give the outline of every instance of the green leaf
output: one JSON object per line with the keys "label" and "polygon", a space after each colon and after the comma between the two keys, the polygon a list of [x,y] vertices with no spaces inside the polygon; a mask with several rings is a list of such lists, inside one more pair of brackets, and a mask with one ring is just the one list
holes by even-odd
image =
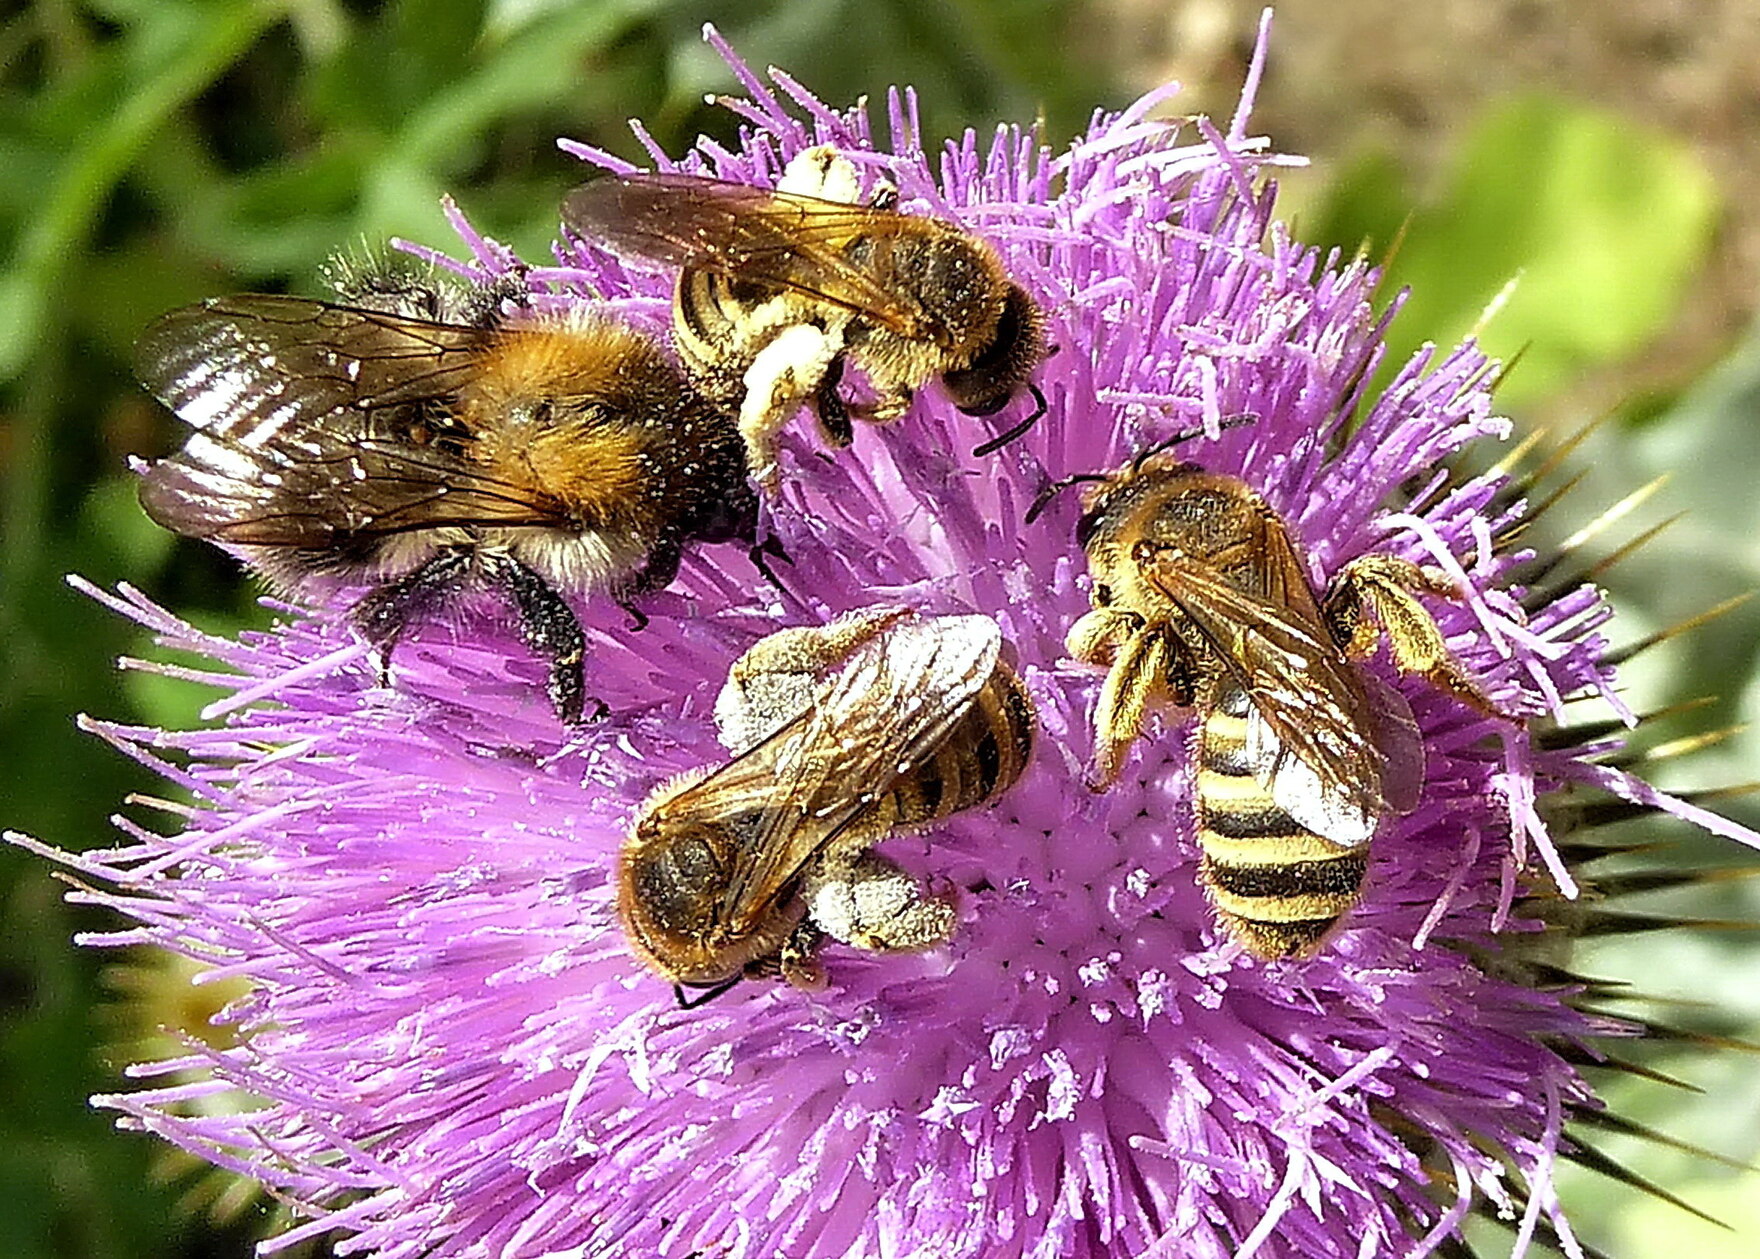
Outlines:
{"label": "green leaf", "polygon": [[1632,1255],[1686,1254],[1698,1259],[1752,1259],[1760,1232],[1760,1188],[1752,1174],[1724,1176],[1671,1186],[1679,1195],[1725,1224],[1724,1228],[1689,1216],[1666,1202],[1635,1194],[1618,1216],[1620,1244],[1615,1251]]}
{"label": "green leaf", "polygon": [[[224,697],[225,692],[213,686],[133,666],[121,674],[122,689],[145,724],[165,729],[197,729],[209,724],[200,717],[204,707]],[[217,668],[212,662],[168,651],[158,646],[149,631],[138,631],[127,653],[130,658],[211,669]],[[233,637],[243,628],[262,628],[242,620],[232,621],[210,614],[202,617],[203,629]]]}
{"label": "green leaf", "polygon": [[174,536],[152,522],[138,504],[135,476],[107,478],[88,493],[82,505],[81,528],[95,542],[112,552],[117,567],[138,579],[155,571],[170,554],[175,542]]}
{"label": "green leaf", "polygon": [[[0,379],[15,377],[34,351],[43,330],[42,312],[62,279],[67,265],[85,244],[106,199],[151,137],[171,113],[206,87],[280,15],[284,4],[266,0],[262,3],[217,7],[212,22],[142,26],[146,34],[103,62],[119,72],[115,82],[103,83],[104,76],[88,75],[74,86],[73,98],[92,91],[125,92],[116,110],[86,112],[78,118],[54,97],[44,98],[44,125],[79,121],[78,138],[48,185],[37,213],[29,220],[6,285],[0,316]],[[93,117],[104,119],[103,125],[92,126]]]}
{"label": "green leaf", "polygon": [[[1479,330],[1487,351],[1505,360],[1525,351],[1522,363],[1501,388],[1500,402],[1514,408],[1552,394],[1583,370],[1618,361],[1643,349],[1676,312],[1706,259],[1721,205],[1710,174],[1676,138],[1625,121],[1599,109],[1552,96],[1532,95],[1494,106],[1474,127],[1434,204],[1416,212],[1388,277],[1388,291],[1407,286],[1412,291],[1391,336],[1396,363],[1426,340],[1450,345]],[[1365,236],[1387,240],[1389,176],[1385,161],[1360,162],[1338,186],[1322,216],[1332,242],[1350,248]],[[1513,279],[1515,285],[1487,321],[1486,314]]]}

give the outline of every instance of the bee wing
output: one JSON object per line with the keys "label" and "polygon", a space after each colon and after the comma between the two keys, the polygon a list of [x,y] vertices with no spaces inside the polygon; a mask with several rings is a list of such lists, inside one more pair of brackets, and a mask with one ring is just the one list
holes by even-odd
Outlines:
{"label": "bee wing", "polygon": [[936,328],[922,307],[845,253],[850,241],[923,231],[926,220],[880,209],[679,173],[603,177],[573,190],[564,201],[562,220],[581,237],[601,241],[616,250],[678,266],[704,269],[740,280],[776,286],[851,311],[907,337],[931,336]]}
{"label": "bee wing", "polygon": [[810,708],[759,746],[709,777],[702,786],[761,801],[760,821],[737,863],[723,903],[722,923],[741,924],[755,919],[810,862],[889,791],[902,776],[938,750],[996,668],[1001,646],[1000,630],[990,617],[975,616],[911,617],[860,646],[842,670],[821,689]]}
{"label": "bee wing", "polygon": [[1309,762],[1290,752],[1277,736],[1257,705],[1250,707],[1247,719],[1246,755],[1258,779],[1267,786],[1274,802],[1296,823],[1345,849],[1367,844],[1377,829],[1380,811],[1375,801],[1362,793],[1341,789],[1336,782],[1328,782]]}
{"label": "bee wing", "polygon": [[1398,815],[1409,813],[1417,807],[1426,770],[1426,752],[1421,731],[1409,705],[1401,693],[1372,674],[1359,673],[1373,710],[1376,744],[1383,754],[1382,793],[1387,810]]}
{"label": "bee wing", "polygon": [[1396,690],[1369,674],[1358,675],[1367,695],[1374,744],[1383,759],[1378,772],[1379,800],[1351,795],[1324,781],[1311,765],[1297,756],[1288,755],[1259,708],[1249,709],[1246,755],[1263,781],[1268,783],[1274,801],[1297,823],[1343,847],[1358,847],[1372,839],[1384,815],[1403,815],[1417,807],[1424,774],[1425,754],[1421,733],[1406,701]]}
{"label": "bee wing", "polygon": [[1383,794],[1384,757],[1373,736],[1375,718],[1358,672],[1336,648],[1323,627],[1283,606],[1230,585],[1210,566],[1161,551],[1142,560],[1146,578],[1177,606],[1215,651],[1230,675],[1249,696],[1247,753],[1260,781],[1270,787],[1274,800],[1300,824],[1345,847],[1367,842],[1386,803]]}
{"label": "bee wing", "polygon": [[553,522],[554,516],[519,487],[487,476],[466,457],[410,440],[407,409],[431,403],[436,422],[451,423],[466,438],[446,402],[471,377],[489,332],[469,326],[434,323],[308,299],[248,294],[216,299],[172,311],[150,325],[136,347],[136,369],[142,384],[195,431],[181,451],[150,466],[140,490],[144,507],[157,522],[181,534],[234,543],[307,548],[329,546],[340,534],[393,532],[449,524],[533,524]]}

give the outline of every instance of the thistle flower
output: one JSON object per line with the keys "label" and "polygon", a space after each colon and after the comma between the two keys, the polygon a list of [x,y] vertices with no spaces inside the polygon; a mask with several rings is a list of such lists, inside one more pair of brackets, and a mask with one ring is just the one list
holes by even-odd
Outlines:
{"label": "thistle flower", "polygon": [[[1036,377],[1051,407],[1036,429],[989,457],[969,453],[989,432],[929,390],[897,425],[860,428],[854,448],[831,455],[792,425],[769,523],[792,559],[775,590],[721,554],[694,555],[636,634],[616,608],[587,607],[591,685],[612,713],[579,730],[558,726],[543,695],[543,666],[493,619],[420,630],[397,652],[391,689],[336,609],[285,606],[276,629],[228,640],[203,635],[130,590],[93,596],[212,665],[173,671],[224,688],[219,727],[176,732],[87,723],[193,799],[170,837],[123,818],[124,846],[78,857],[25,842],[104,885],[77,893],[134,921],[90,944],[159,943],[252,985],[226,1012],[239,1037],[133,1068],[139,1089],[98,1100],[135,1126],[265,1183],[309,1217],[264,1250],[335,1229],[344,1251],[389,1256],[1344,1256],[1458,1253],[1462,1221],[1480,1211],[1579,1253],[1552,1182],[1569,1120],[1595,1110],[1582,1044],[1637,1029],[1587,1010],[1570,987],[1537,980],[1535,889],[1576,895],[1570,853],[1548,833],[1540,803],[1576,783],[1753,843],[1756,838],[1605,763],[1616,734],[1538,741],[1530,727],[1585,694],[1617,704],[1602,628],[1609,611],[1590,585],[1522,604],[1524,498],[1501,474],[1451,481],[1445,461],[1508,430],[1491,412],[1496,369],[1475,346],[1422,354],[1369,395],[1382,352],[1373,267],[1296,244],[1273,215],[1275,157],[1245,129],[1264,44],[1230,125],[1155,121],[1167,91],[1105,116],[1061,154],[1016,128],[926,151],[910,92],[890,95],[880,136],[863,111],[833,112],[780,72],[761,82],[709,34],[747,89],[738,148],[704,143],[678,163],[650,144],[655,165],[769,186],[800,149],[831,143],[911,211],[950,217],[985,235],[1048,313],[1055,352]],[[1377,837],[1367,894],[1326,949],[1306,963],[1256,962],[1217,930],[1197,883],[1185,717],[1165,715],[1104,795],[1082,789],[1098,671],[1066,660],[1063,635],[1089,602],[1067,500],[1028,527],[1024,509],[1056,478],[1105,469],[1194,424],[1191,458],[1259,489],[1301,542],[1317,582],[1371,550],[1443,568],[1462,596],[1435,609],[1450,645],[1508,719],[1493,720],[1374,664],[1409,700],[1428,749],[1422,803]],[[614,864],[634,811],[665,777],[722,759],[711,708],[731,662],[763,634],[881,603],[995,616],[1013,645],[1043,727],[1034,764],[1000,802],[885,846],[908,869],[957,891],[961,923],[949,946],[917,956],[827,950],[824,994],[753,982],[688,1012],[630,955],[614,916]],[[526,275],[540,307],[600,305],[664,330],[670,281],[574,240]],[[522,264],[458,220],[471,256],[455,270],[488,283]],[[605,153],[565,144],[589,163],[624,169]]]}

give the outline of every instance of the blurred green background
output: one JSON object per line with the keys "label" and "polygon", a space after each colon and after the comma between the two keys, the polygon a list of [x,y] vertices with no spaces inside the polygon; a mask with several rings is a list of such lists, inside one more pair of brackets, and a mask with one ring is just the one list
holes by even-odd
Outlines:
{"label": "blurred green background", "polygon": [[[541,257],[574,170],[552,144],[562,134],[639,157],[623,120],[636,115],[674,152],[701,131],[727,136],[729,120],[702,97],[734,86],[699,34],[710,19],[757,65],[781,64],[834,104],[905,81],[921,88],[930,136],[1037,116],[1062,144],[1097,106],[1115,107],[1170,76],[1188,84],[1181,109],[1230,114],[1258,13],[1243,1],[785,0],[716,4],[639,0],[363,3],[338,0],[64,0],[8,9],[0,22],[0,512],[0,822],[73,849],[112,842],[107,813],[151,780],[72,728],[73,712],[172,725],[191,722],[204,697],[176,683],[111,667],[149,644],[66,588],[63,574],[134,583],[204,626],[229,631],[263,619],[231,563],[153,528],[137,509],[124,455],[165,453],[179,435],[127,376],[130,340],[154,313],[203,296],[251,288],[320,293],[315,269],[331,250],[396,234],[455,249],[436,204],[449,191],[486,232]],[[1496,354],[1526,353],[1501,398],[1518,423],[1563,431],[1611,415],[1575,458],[1588,475],[1548,524],[1556,540],[1664,470],[1672,483],[1608,535],[1610,547],[1675,511],[1689,518],[1605,576],[1623,610],[1622,642],[1752,587],[1760,564],[1760,335],[1750,331],[1760,257],[1760,23],[1744,0],[1697,5],[1690,22],[1664,0],[1591,7],[1465,0],[1416,6],[1373,0],[1293,0],[1281,7],[1256,128],[1316,164],[1285,179],[1285,212],[1306,240],[1383,249],[1406,226],[1392,279],[1417,290],[1395,327],[1396,350],[1481,331]],[[118,1134],[83,1099],[113,1087],[142,1030],[184,1014],[118,1012],[118,996],[144,982],[67,943],[72,932],[111,924],[65,905],[44,863],[0,850],[0,1254],[12,1259],[139,1259],[245,1255],[268,1215],[258,1204],[217,1225],[149,1139]],[[1680,1151],[1616,1139],[1610,1151],[1733,1225],[1718,1231],[1605,1179],[1572,1171],[1562,1189],[1586,1238],[1622,1256],[1760,1254],[1760,1182]],[[1760,949],[1729,929],[1598,938],[1578,958],[1586,971],[1706,1004],[1671,1008],[1666,1017],[1709,1032],[1760,1039]],[[1608,1092],[1622,1113],[1744,1161],[1760,1146],[1760,1058],[1673,1046],[1646,1053],[1705,1092],[1614,1081]],[[1722,698],[1652,737],[1666,739],[1752,717],[1759,618],[1745,609],[1634,664],[1629,685],[1640,708],[1703,693]],[[1740,736],[1658,772],[1668,786],[1740,782],[1754,775],[1754,742]],[[1654,912],[1760,919],[1756,897],[1735,879],[1655,903]],[[1746,855],[1688,837],[1668,860],[1741,866]]]}

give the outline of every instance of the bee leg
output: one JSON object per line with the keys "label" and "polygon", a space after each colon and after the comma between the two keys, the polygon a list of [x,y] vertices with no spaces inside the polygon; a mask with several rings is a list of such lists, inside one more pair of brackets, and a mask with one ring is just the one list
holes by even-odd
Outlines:
{"label": "bee leg", "polygon": [[813,926],[844,943],[872,952],[919,951],[939,946],[953,937],[958,915],[950,898],[927,895],[917,880],[889,859],[865,849],[851,854],[828,855],[803,881],[802,890]]}
{"label": "bee leg", "polygon": [[390,686],[390,661],[395,648],[411,622],[425,618],[456,590],[468,572],[475,554],[468,548],[453,548],[440,552],[412,571],[387,584],[377,587],[355,606],[352,615],[361,632],[380,656],[380,685]]}
{"label": "bee leg", "polygon": [[793,930],[780,947],[777,959],[779,973],[787,984],[804,991],[822,991],[827,985],[825,970],[817,955],[824,933],[809,920],[803,920]]}
{"label": "bee leg", "polygon": [[849,447],[853,441],[853,429],[850,410],[843,400],[839,391],[845,371],[845,356],[840,354],[833,358],[814,396],[814,407],[822,433],[829,445],[840,449]]}
{"label": "bee leg", "polygon": [[1112,664],[1119,648],[1143,630],[1143,622],[1137,617],[1110,607],[1096,607],[1078,619],[1067,632],[1065,644],[1069,656],[1086,663],[1108,666]]}
{"label": "bee leg", "polygon": [[662,537],[653,544],[644,567],[628,582],[627,589],[630,594],[643,594],[662,589],[671,584],[678,574],[682,556],[682,548],[676,537]]}
{"label": "bee leg", "polygon": [[1175,707],[1184,708],[1193,707],[1196,701],[1200,684],[1200,676],[1188,652],[1175,641],[1169,645],[1169,659],[1165,682],[1168,701]]}
{"label": "bee leg", "polygon": [[737,973],[727,979],[711,986],[699,989],[694,995],[687,998],[684,985],[675,983],[673,987],[676,1002],[679,1009],[686,1010],[696,1009],[729,991],[742,978],[742,974]]}
{"label": "bee leg", "polygon": [[758,744],[794,717],[810,709],[826,674],[848,658],[865,642],[910,613],[905,608],[879,607],[829,625],[792,627],[777,631],[758,641],[731,665],[725,687],[715,706],[715,717],[722,743],[737,756]]}
{"label": "bee leg", "polygon": [[663,537],[652,545],[645,566],[625,583],[617,599],[618,604],[631,618],[631,631],[642,631],[650,622],[650,618],[631,602],[635,596],[664,588],[676,578],[682,557],[682,549],[676,538]]}
{"label": "bee leg", "polygon": [[915,391],[907,386],[899,386],[884,393],[871,405],[860,410],[859,417],[872,423],[888,423],[905,415],[913,404]]}
{"label": "bee leg", "polygon": [[831,144],[818,144],[802,150],[789,161],[777,183],[778,191],[850,204],[857,203],[860,192],[860,177],[853,163]]}
{"label": "bee leg", "polygon": [[745,652],[731,667],[728,678],[743,690],[757,681],[786,677],[799,677],[803,705],[826,672],[839,666],[863,645],[887,629],[914,614],[902,606],[876,605],[826,625],[789,627],[767,635]]}
{"label": "bee leg", "polygon": [[620,600],[617,605],[631,617],[630,631],[639,632],[645,629],[650,623],[651,619],[647,614],[627,600]]}
{"label": "bee leg", "polygon": [[[521,639],[532,652],[550,661],[547,693],[560,720],[571,725],[582,722],[585,699],[583,667],[586,646],[580,622],[567,601],[541,575],[509,556],[496,557],[489,571],[518,610]],[[604,701],[595,698],[595,719],[610,711]]]}
{"label": "bee leg", "polygon": [[787,589],[770,566],[766,557],[773,557],[792,566],[793,561],[777,538],[773,535],[767,537],[761,542],[750,547],[747,552],[750,562],[769,583],[778,590],[787,593]]}
{"label": "bee leg", "polygon": [[1440,691],[1491,717],[1500,715],[1492,701],[1452,655],[1435,620],[1416,598],[1419,593],[1456,600],[1461,596],[1452,582],[1398,556],[1364,555],[1346,565],[1329,587],[1321,609],[1336,643],[1354,660],[1369,656],[1384,637],[1388,643],[1397,669],[1402,673],[1422,675]]}
{"label": "bee leg", "polygon": [[1164,691],[1173,669],[1174,654],[1165,634],[1144,628],[1125,640],[1103,682],[1095,711],[1095,747],[1086,785],[1096,793],[1111,787],[1118,777],[1126,750],[1140,736],[1150,701]]}
{"label": "bee leg", "polygon": [[774,494],[779,482],[778,433],[802,406],[814,397],[834,360],[843,352],[842,328],[829,329],[798,322],[782,328],[756,356],[742,378],[746,393],[740,407],[738,426],[746,445],[752,476],[763,489]]}

